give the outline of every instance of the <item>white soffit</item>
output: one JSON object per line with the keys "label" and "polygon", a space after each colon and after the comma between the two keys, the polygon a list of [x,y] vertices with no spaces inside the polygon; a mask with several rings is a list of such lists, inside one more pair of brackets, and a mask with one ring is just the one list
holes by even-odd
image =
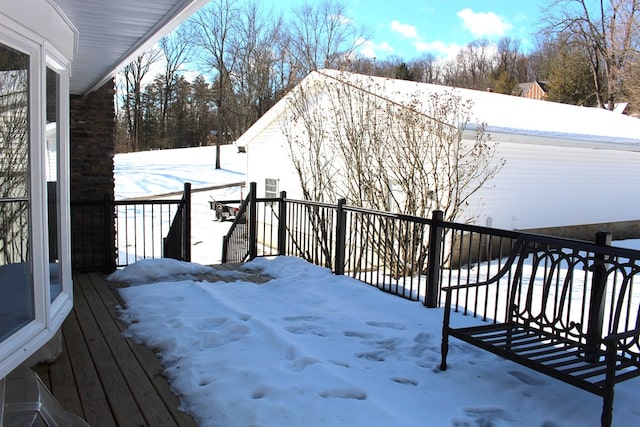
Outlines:
{"label": "white soffit", "polygon": [[139,54],[150,47],[160,38],[168,33],[207,3],[207,0],[48,0],[58,5],[78,31],[79,35],[76,54],[74,58],[69,90],[73,94],[86,94],[98,88],[113,76]]}

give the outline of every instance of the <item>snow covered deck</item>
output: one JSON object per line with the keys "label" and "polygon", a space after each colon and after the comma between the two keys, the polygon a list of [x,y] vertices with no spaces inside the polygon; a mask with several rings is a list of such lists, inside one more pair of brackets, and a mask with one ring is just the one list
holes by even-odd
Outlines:
{"label": "snow covered deck", "polygon": [[[117,292],[119,284],[107,281],[101,273],[75,273],[74,278],[74,308],[62,327],[64,352],[50,365],[39,364],[35,370],[63,408],[84,418],[90,425],[103,427],[128,425],[171,426],[187,427],[196,425],[195,421],[187,414],[178,410],[179,402],[162,373],[163,369],[153,351],[122,336],[125,326],[118,318],[117,307],[123,303]],[[234,269],[233,265],[220,265],[220,269]],[[204,280],[220,280],[215,277],[203,277]]]}

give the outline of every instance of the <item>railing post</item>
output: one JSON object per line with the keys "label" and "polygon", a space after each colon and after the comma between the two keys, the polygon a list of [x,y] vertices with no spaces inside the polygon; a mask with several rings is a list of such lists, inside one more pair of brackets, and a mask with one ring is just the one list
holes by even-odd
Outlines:
{"label": "railing post", "polygon": [[[607,277],[605,263],[606,257],[603,253],[593,255],[596,261],[592,267],[593,271],[588,319],[586,351],[587,360],[596,361],[601,342],[604,312],[604,301]],[[611,232],[601,231],[596,233],[596,244],[604,247],[611,246],[612,241],[612,236]]]}
{"label": "railing post", "polygon": [[191,262],[191,183],[187,182],[188,183],[184,183],[183,205],[183,209],[182,240],[182,255],[183,261]]}
{"label": "railing post", "polygon": [[223,244],[221,258],[221,263],[223,264],[227,262],[227,251],[228,241],[228,237],[229,236],[225,235],[223,237]]}
{"label": "railing post", "polygon": [[278,251],[278,255],[282,256],[286,254],[286,238],[287,220],[286,216],[287,212],[286,205],[286,191],[281,191],[280,196],[278,211],[278,240],[277,245]]}
{"label": "railing post", "polygon": [[249,259],[252,260],[257,257],[257,206],[256,199],[257,201],[256,189],[257,187],[255,182],[250,182],[249,205],[249,250]]}
{"label": "railing post", "polygon": [[104,273],[108,274],[116,270],[116,262],[115,233],[115,226],[114,203],[112,196],[106,193],[104,196],[103,210],[104,224],[104,237],[103,235],[104,243],[103,247],[104,255]]}
{"label": "railing post", "polygon": [[344,206],[347,200],[343,198],[338,200],[337,208],[336,229],[335,263],[334,274],[343,276],[345,268],[345,252],[346,230],[346,211],[344,210]]}
{"label": "railing post", "polygon": [[429,231],[428,261],[427,270],[427,284],[426,295],[424,304],[429,308],[437,308],[440,290],[440,286],[439,277],[440,269],[443,233],[443,228],[441,224],[443,220],[443,211],[439,210],[432,211],[432,220]]}

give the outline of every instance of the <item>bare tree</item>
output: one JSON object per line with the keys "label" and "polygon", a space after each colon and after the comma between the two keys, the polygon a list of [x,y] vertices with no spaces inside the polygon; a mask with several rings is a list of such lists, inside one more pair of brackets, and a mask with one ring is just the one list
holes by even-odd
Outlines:
{"label": "bare tree", "polygon": [[337,181],[334,179],[339,172],[339,168],[336,162],[336,156],[331,145],[324,142],[328,140],[329,130],[325,123],[325,111],[317,106],[316,97],[324,88],[324,82],[311,81],[309,85],[298,85],[288,95],[287,102],[288,112],[281,126],[283,132],[287,140],[293,164],[299,179],[304,199],[309,200],[323,202],[335,201],[338,193],[334,186]]}
{"label": "bare tree", "polygon": [[491,87],[493,91],[506,94],[513,94],[518,82],[527,81],[526,77],[518,76],[518,62],[521,57],[519,50],[520,41],[507,37],[503,37],[497,43],[493,70],[491,73]]}
{"label": "bare tree", "polygon": [[290,23],[289,36],[287,44],[291,58],[291,66],[297,73],[299,77],[298,81],[312,71],[324,68],[342,69],[348,60],[353,58],[354,53],[357,48],[368,36],[368,30],[359,27],[346,17],[346,6],[338,0],[322,0],[318,2],[311,2],[307,0],[293,10],[294,17]]}
{"label": "bare tree", "polygon": [[638,51],[640,20],[640,2],[636,0],[601,0],[597,1],[577,0],[554,0],[549,3],[543,22],[547,31],[563,38],[564,43],[580,45],[587,52],[599,106],[613,109],[617,100],[624,91],[624,77],[634,55]]}
{"label": "bare tree", "polygon": [[484,90],[489,86],[490,74],[493,69],[494,55],[495,50],[492,44],[486,39],[482,39],[471,42],[457,54],[456,61],[460,67],[461,74],[459,76],[460,86],[470,88]]}
{"label": "bare tree", "polygon": [[123,97],[122,102],[125,112],[125,119],[127,123],[128,134],[134,151],[137,150],[140,143],[140,126],[142,122],[142,83],[153,65],[160,59],[161,53],[159,49],[153,48],[142,53],[122,70],[121,73],[124,78],[124,90],[121,92]]}
{"label": "bare tree", "polygon": [[625,94],[629,101],[629,114],[638,117],[640,116],[640,53],[636,52],[634,55],[634,59],[630,62],[629,73],[629,77],[626,94]]}
{"label": "bare tree", "polygon": [[162,80],[163,85],[162,90],[161,121],[160,126],[162,139],[166,138],[167,126],[167,116],[171,100],[174,95],[180,70],[189,59],[193,51],[193,46],[189,39],[188,28],[185,26],[180,26],[170,34],[160,39],[159,46],[164,56],[165,64]]}
{"label": "bare tree", "polygon": [[[386,80],[357,75],[331,74],[318,79],[310,79],[292,91],[287,102],[289,113],[282,126],[305,198],[317,201],[329,201],[344,197],[349,203],[366,208],[381,209],[423,217],[436,208],[444,211],[445,220],[463,219],[470,223],[475,219],[463,209],[470,197],[498,172],[505,161],[494,158],[494,146],[484,131],[484,125],[479,125],[470,140],[467,128],[472,119],[472,105],[453,92],[423,93],[416,87],[414,92],[394,97],[389,94],[398,89]],[[404,269],[410,259],[424,259],[426,248],[424,230],[396,230],[386,235],[383,227],[376,227],[388,248],[399,255],[388,260],[391,271],[398,275],[409,273]],[[360,248],[362,255],[373,248]],[[398,239],[404,242],[399,250]],[[313,228],[321,229],[320,222]]]}
{"label": "bare tree", "polygon": [[257,2],[249,2],[240,11],[236,35],[230,43],[233,54],[236,59],[235,63],[236,67],[231,76],[235,102],[230,108],[234,108],[227,120],[233,122],[231,132],[236,136],[243,133],[276,102],[276,95],[283,92],[276,71],[276,65],[278,60],[277,51],[273,48],[281,42],[283,24],[282,17],[265,9]]}
{"label": "bare tree", "polygon": [[410,67],[413,71],[416,77],[416,80],[420,82],[438,84],[440,76],[440,71],[438,66],[436,57],[433,54],[427,53],[409,63]]}
{"label": "bare tree", "polygon": [[217,95],[215,100],[217,108],[217,119],[216,157],[215,168],[220,170],[220,147],[227,131],[226,126],[226,106],[231,100],[230,78],[235,66],[236,59],[231,49],[231,45],[237,32],[240,11],[238,0],[213,0],[204,7],[191,19],[194,41],[201,52],[200,61],[208,70],[215,72],[216,76]]}

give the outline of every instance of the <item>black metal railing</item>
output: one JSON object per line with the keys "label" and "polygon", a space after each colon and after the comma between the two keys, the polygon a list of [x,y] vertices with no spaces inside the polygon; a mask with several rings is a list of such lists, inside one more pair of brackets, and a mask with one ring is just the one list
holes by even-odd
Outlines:
{"label": "black metal railing", "polygon": [[115,270],[115,258],[116,254],[114,240],[113,227],[106,226],[114,221],[113,205],[110,198],[106,197],[102,200],[72,202],[70,206],[71,210],[71,243],[72,263],[73,269],[84,271],[88,270],[109,272]]}
{"label": "black metal railing", "polygon": [[[255,241],[256,243],[256,222],[255,218],[256,200],[256,185],[252,182],[246,199],[241,201],[224,201],[220,203],[241,202],[233,222],[230,227],[227,234],[223,238],[223,247],[221,257],[222,263],[243,262],[251,258],[255,258],[257,255]],[[249,212],[249,205],[253,208]]]}
{"label": "black metal railing", "polygon": [[[348,275],[392,294],[408,299],[421,302],[428,307],[438,307],[441,303],[441,287],[487,281],[501,270],[515,242],[526,233],[444,221],[440,211],[434,211],[430,219],[347,206],[342,199],[336,205],[287,199],[284,191],[278,198],[247,198],[245,208],[250,212],[255,212],[255,222],[251,218],[243,223],[246,228],[256,228],[254,233],[230,233],[223,242],[224,262],[242,262],[258,256],[290,255],[300,257],[312,263],[329,268],[335,273]],[[459,291],[452,295],[455,307],[466,314],[493,319],[501,318],[504,312],[505,297],[511,272],[503,277],[491,288],[475,288],[469,292]],[[230,257],[231,235],[239,240],[233,242],[234,247],[243,247],[239,257]],[[563,239],[567,250],[573,250],[585,242],[575,240]]]}
{"label": "black metal railing", "polygon": [[[469,280],[479,273],[474,271],[475,261],[485,259],[490,270],[500,266],[500,255],[518,233],[445,222],[437,210],[432,218],[424,218],[347,206],[342,199],[337,205],[288,199],[283,191],[279,197],[259,199],[249,196],[242,205],[249,212],[256,212],[255,221],[235,222],[223,242],[223,262],[242,262],[253,258],[251,250],[258,256],[290,255],[300,257],[312,263],[329,268],[337,274],[345,274],[393,294],[434,307],[440,303],[439,284]],[[253,227],[257,230],[253,234],[245,231]]]}
{"label": "black metal railing", "polygon": [[109,272],[142,259],[168,257],[190,261],[190,243],[191,211],[190,184],[186,182],[182,199],[144,200],[112,200],[108,195],[101,201],[71,202],[72,263],[75,270],[98,270]]}
{"label": "black metal railing", "polygon": [[168,258],[172,258],[184,261],[191,261],[191,184],[185,182],[183,196],[177,210],[166,238],[164,239],[163,248],[163,257]]}

